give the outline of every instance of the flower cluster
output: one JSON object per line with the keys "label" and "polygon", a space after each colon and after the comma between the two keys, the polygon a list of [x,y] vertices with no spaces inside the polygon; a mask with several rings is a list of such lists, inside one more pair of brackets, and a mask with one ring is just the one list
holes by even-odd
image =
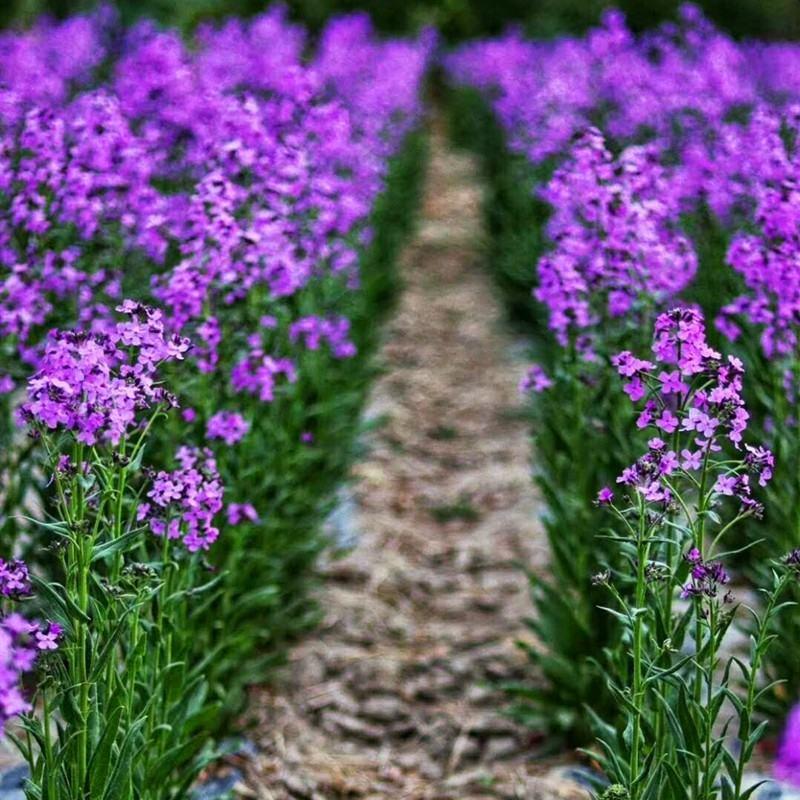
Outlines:
{"label": "flower cluster", "polygon": [[[62,627],[56,623],[52,622],[45,624],[29,620],[14,611],[0,618],[0,728],[14,717],[29,712],[32,707],[26,696],[22,683],[26,674],[34,670],[37,660],[42,652],[56,650],[63,633]],[[27,581],[27,569],[23,563],[15,561],[16,569],[24,571]]]}
{"label": "flower cluster", "polygon": [[[724,586],[730,582],[729,576],[723,565],[717,561],[704,561],[699,548],[693,547],[686,553],[684,557],[690,569],[690,581],[682,588],[681,597],[684,599],[696,597],[702,597],[710,599],[716,599],[720,587]],[[730,598],[727,593],[723,601],[728,602]]]}
{"label": "flower cluster", "polygon": [[738,232],[732,239],[727,256],[729,264],[743,278],[747,291],[724,307],[719,322],[720,329],[734,340],[742,333],[736,320],[744,320],[760,330],[760,344],[767,358],[783,359],[797,354],[800,347],[800,216],[797,211],[800,200],[800,164],[794,161],[787,165],[779,180],[763,180],[756,185],[754,193],[757,200],[755,219],[759,229],[757,233]]}
{"label": "flower cluster", "polygon": [[690,243],[678,228],[678,203],[670,198],[670,186],[656,148],[631,147],[614,160],[600,131],[590,128],[578,138],[565,164],[557,170],[542,194],[555,210],[547,229],[555,247],[539,260],[536,298],[548,308],[550,326],[562,344],[600,326],[608,327],[608,319],[641,316],[652,306],[663,305],[685,288],[694,277],[698,261]]}
{"label": "flower cluster", "polygon": [[[703,318],[696,309],[678,308],[660,315],[655,324],[653,350],[655,362],[639,358],[625,350],[612,359],[620,375],[626,380],[625,391],[634,402],[646,399],[636,423],[639,429],[654,428],[656,435],[650,440],[648,451],[617,478],[618,483],[636,489],[649,502],[660,501],[667,504],[673,499],[671,484],[673,472],[700,473],[727,443],[740,450],[749,415],[741,394],[744,369],[738,358],[729,355],[727,361],[707,344]],[[712,489],[720,496],[733,496],[751,513],[760,514],[761,506],[752,496],[750,475],[754,474],[763,487],[772,476],[774,462],[772,454],[765,448],[745,445],[746,455],[733,467],[726,469],[721,466]],[[682,449],[670,448],[660,436],[684,443]]]}
{"label": "flower cluster", "polygon": [[525,42],[515,30],[497,39],[468,43],[446,60],[446,68],[455,82],[476,87],[487,95],[501,124],[508,131],[511,147],[527,156],[535,164],[564,152],[573,136],[601,117],[608,131],[620,140],[631,140],[644,134],[671,140],[689,133],[696,145],[701,141],[700,134],[721,127],[733,110],[763,102],[786,106],[800,96],[799,71],[784,68],[798,61],[797,46],[740,44],[705,20],[697,7],[686,3],[680,8],[678,23],[665,23],[658,29],[638,36],[629,29],[620,11],[606,11],[599,26],[582,37],[562,37],[549,42]]}
{"label": "flower cluster", "polygon": [[31,590],[30,578],[27,565],[21,559],[12,559],[7,562],[0,558],[0,594],[6,598],[18,599],[29,594]]}
{"label": "flower cluster", "polygon": [[327,342],[335,358],[352,358],[356,353],[356,346],[348,339],[350,327],[349,320],[343,317],[323,318],[312,316],[298,319],[289,327],[289,334],[291,341],[295,342],[299,340],[303,341],[306,347],[311,350],[317,350],[323,341]]}
{"label": "flower cluster", "polygon": [[223,490],[216,462],[211,450],[181,447],[175,456],[181,467],[170,472],[159,471],[153,476],[152,485],[146,496],[151,502],[142,503],[138,509],[138,520],[148,522],[151,531],[157,536],[180,540],[189,552],[209,549],[219,536],[219,530],[214,523],[214,517],[223,508]]}
{"label": "flower cluster", "polygon": [[220,439],[230,446],[241,440],[247,433],[250,427],[246,420],[239,414],[235,412],[225,411],[221,411],[216,413],[208,420],[206,428],[206,437],[209,439]]}
{"label": "flower cluster", "polygon": [[[273,614],[277,605],[300,608],[322,540],[317,533],[350,454],[370,370],[366,360],[374,333],[364,322],[380,312],[378,295],[405,226],[396,201],[410,206],[416,174],[414,130],[423,112],[421,89],[436,41],[430,31],[402,41],[381,39],[364,15],[337,17],[312,42],[283,6],[274,5],[260,15],[199,25],[191,40],[146,20],[124,29],[110,7],[62,21],[38,21],[30,30],[0,33],[0,511],[8,540],[42,554],[40,537],[57,530],[58,558],[42,558],[43,586],[71,638],[40,690],[43,736],[30,739],[31,792],[62,797],[115,794],[121,784],[143,800],[179,794],[194,783],[202,762],[193,743],[205,746],[222,707],[262,663],[264,641],[275,659],[307,615]],[[59,626],[34,626],[13,615],[0,619],[0,720],[32,709],[20,687],[38,652],[58,647]],[[24,563],[0,560],[0,598],[28,598],[31,582]],[[137,752],[108,770],[93,770],[104,753]],[[232,546],[211,549],[225,527]],[[205,565],[216,570],[216,579],[200,587]],[[224,506],[221,473],[235,502]],[[105,685],[111,673],[120,688],[111,698]],[[312,447],[313,431],[335,431]],[[191,602],[199,590],[212,587],[201,604]],[[21,422],[31,427],[29,440],[16,430]],[[53,475],[41,474],[44,450]],[[167,414],[180,398],[183,414]],[[162,756],[172,753],[166,775]]]}
{"label": "flower cluster", "polygon": [[538,364],[531,364],[519,383],[519,392],[525,394],[530,392],[539,393],[545,391],[553,385],[553,381],[547,374],[545,370]]}
{"label": "flower cluster", "polygon": [[175,404],[170,395],[156,383],[158,368],[162,362],[182,359],[189,346],[188,340],[173,336],[165,336],[161,312],[127,301],[117,308],[129,318],[103,333],[92,333],[65,331],[55,333],[48,342],[38,372],[28,382],[28,397],[20,412],[24,421],[51,429],[61,428],[71,431],[79,442],[91,445],[103,440],[115,445],[136,427],[143,412],[161,404]]}

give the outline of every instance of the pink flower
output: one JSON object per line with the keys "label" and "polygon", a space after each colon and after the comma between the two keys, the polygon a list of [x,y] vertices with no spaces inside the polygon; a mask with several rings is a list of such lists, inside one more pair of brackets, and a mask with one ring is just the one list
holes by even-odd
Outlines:
{"label": "pink flower", "polygon": [[613,492],[610,488],[606,486],[599,491],[597,495],[597,503],[600,505],[609,505],[613,500],[614,496]]}
{"label": "pink flower", "polygon": [[668,409],[665,409],[662,413],[658,420],[656,420],[656,426],[667,433],[672,433],[677,429],[679,422],[678,418]]}
{"label": "pink flower", "polygon": [[229,446],[238,442],[246,435],[250,428],[249,423],[245,420],[243,416],[237,413],[228,411],[220,411],[213,415],[208,421],[206,429],[206,437],[209,439],[221,439]]}

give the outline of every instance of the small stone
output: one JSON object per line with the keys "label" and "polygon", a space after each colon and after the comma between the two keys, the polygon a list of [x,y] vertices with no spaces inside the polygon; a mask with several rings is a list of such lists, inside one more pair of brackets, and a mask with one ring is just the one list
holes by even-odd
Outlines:
{"label": "small stone", "polygon": [[374,697],[370,698],[363,703],[361,707],[361,712],[363,716],[371,720],[379,722],[393,722],[402,719],[407,718],[409,714],[408,706],[396,697],[388,696],[386,697]]}
{"label": "small stone", "polygon": [[324,711],[322,717],[322,727],[333,733],[341,733],[372,742],[379,742],[383,737],[383,730],[355,717],[342,713],[330,711]]}
{"label": "small stone", "polygon": [[454,774],[445,781],[445,785],[449,788],[454,788],[463,789],[471,786],[484,784],[491,779],[491,774],[484,769],[478,768]]}
{"label": "small stone", "polygon": [[495,713],[488,713],[475,718],[470,724],[468,729],[471,734],[483,738],[488,738],[491,736],[514,735],[517,731],[516,726],[511,722]]}
{"label": "small stone", "polygon": [[313,711],[320,711],[326,708],[334,708],[348,714],[356,714],[358,711],[358,704],[343,690],[340,682],[335,680],[316,687],[313,695],[308,698],[306,702],[307,707]]}
{"label": "small stone", "polygon": [[25,764],[21,764],[5,771],[0,778],[0,789],[20,789],[24,787],[25,782],[28,778],[30,774],[29,767]]}
{"label": "small stone", "polygon": [[490,701],[494,698],[495,692],[492,688],[476,684],[469,687],[467,691],[466,698],[469,702],[478,705],[484,704]]}
{"label": "small stone", "polygon": [[315,788],[313,784],[297,775],[292,773],[283,773],[280,777],[280,781],[291,796],[303,800],[310,800],[314,796]]}
{"label": "small stone", "polygon": [[501,608],[502,604],[501,600],[497,597],[485,596],[481,596],[473,599],[473,606],[478,610],[484,612],[494,612]]}
{"label": "small stone", "polygon": [[512,756],[519,752],[520,747],[516,738],[511,736],[502,736],[489,739],[485,751],[485,757],[487,761],[501,760]]}

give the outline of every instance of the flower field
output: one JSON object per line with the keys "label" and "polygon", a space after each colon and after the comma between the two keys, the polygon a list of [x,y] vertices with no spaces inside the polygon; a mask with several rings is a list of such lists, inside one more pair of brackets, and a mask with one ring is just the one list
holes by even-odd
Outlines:
{"label": "flower field", "polygon": [[[661,26],[635,33],[620,12],[608,10],[586,35],[535,40],[518,31],[449,48],[428,28],[408,37],[379,37],[365,12],[334,16],[313,36],[279,4],[255,16],[202,22],[189,34],[146,19],[126,26],[110,5],[0,34],[0,723],[24,768],[18,791],[29,800],[172,800],[219,797],[563,797],[629,800],[767,800],[800,785],[800,419],[800,44],[732,39],[690,4]],[[218,791],[210,787],[250,750],[248,776]],[[357,517],[335,542],[351,501]],[[535,490],[527,484],[529,430]]]}

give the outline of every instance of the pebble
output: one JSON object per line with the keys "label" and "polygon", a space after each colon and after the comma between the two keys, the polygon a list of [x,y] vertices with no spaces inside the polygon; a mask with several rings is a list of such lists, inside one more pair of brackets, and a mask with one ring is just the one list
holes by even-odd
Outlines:
{"label": "pebble", "polygon": [[381,741],[383,737],[383,730],[355,717],[342,713],[330,711],[325,711],[322,715],[322,727],[329,732],[348,735],[368,741],[375,742]]}
{"label": "pebble", "polygon": [[518,752],[520,748],[517,738],[512,736],[491,737],[486,746],[485,753],[485,759],[490,762],[503,759],[510,757]]}
{"label": "pebble", "polygon": [[363,716],[371,720],[379,722],[392,722],[407,718],[409,713],[407,705],[397,698],[389,696],[383,697],[376,696],[370,698],[363,703],[361,707],[361,712]]}
{"label": "pebble", "polygon": [[26,796],[24,790],[24,784],[30,773],[28,767],[24,763],[6,770],[0,777],[0,800],[26,800]]}
{"label": "pebble", "polygon": [[352,550],[358,545],[361,535],[358,524],[358,508],[352,494],[341,492],[337,506],[329,515],[325,524],[325,529],[335,549],[342,551]]}
{"label": "pebble", "polygon": [[9,769],[0,776],[0,790],[20,789],[24,787],[24,783],[30,773],[26,764],[20,764]]}

